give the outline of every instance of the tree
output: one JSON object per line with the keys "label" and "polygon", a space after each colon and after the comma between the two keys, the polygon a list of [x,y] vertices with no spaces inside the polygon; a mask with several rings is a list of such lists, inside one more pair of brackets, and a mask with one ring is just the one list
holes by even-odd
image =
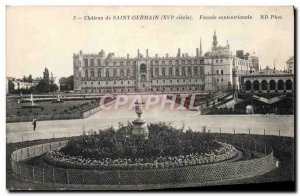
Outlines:
{"label": "tree", "polygon": [[47,80],[43,79],[41,80],[40,80],[38,84],[36,89],[37,89],[38,92],[42,92],[43,93],[48,92],[50,91],[50,87],[49,80],[47,83]]}
{"label": "tree", "polygon": [[25,75],[24,75],[22,80],[23,82],[27,82],[27,79]]}
{"label": "tree", "polygon": [[15,89],[14,90],[15,86],[12,80],[9,80],[8,83],[8,89],[9,93],[13,93]]}
{"label": "tree", "polygon": [[43,78],[46,82],[50,83],[49,74],[49,72],[47,68],[46,67],[43,73]]}
{"label": "tree", "polygon": [[33,82],[33,79],[31,74],[30,74],[27,79],[28,82]]}
{"label": "tree", "polygon": [[64,77],[60,78],[59,83],[60,81],[60,90],[63,91],[67,91],[74,90],[74,76],[72,75],[66,78]]}
{"label": "tree", "polygon": [[50,91],[53,92],[58,90],[58,86],[55,84],[50,84]]}

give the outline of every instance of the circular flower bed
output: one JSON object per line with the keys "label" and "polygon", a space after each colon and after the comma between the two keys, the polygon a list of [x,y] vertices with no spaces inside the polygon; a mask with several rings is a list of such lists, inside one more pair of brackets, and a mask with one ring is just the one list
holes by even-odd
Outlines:
{"label": "circular flower bed", "polygon": [[100,130],[98,134],[90,135],[70,140],[66,146],[57,151],[52,151],[46,154],[46,161],[52,164],[64,167],[73,168],[122,169],[131,169],[164,168],[190,166],[218,162],[232,158],[237,155],[237,150],[231,145],[215,141],[212,134],[204,130],[201,132],[194,132],[190,130],[185,132],[181,129],[177,129],[171,126],[163,123],[148,125],[149,133],[149,139],[145,139],[141,137],[131,135],[132,125],[129,123],[126,127],[121,124],[118,130],[110,128],[106,130]]}

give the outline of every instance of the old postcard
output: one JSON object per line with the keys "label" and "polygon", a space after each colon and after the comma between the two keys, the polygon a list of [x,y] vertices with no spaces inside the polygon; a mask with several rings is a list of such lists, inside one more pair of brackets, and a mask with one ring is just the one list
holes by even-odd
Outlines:
{"label": "old postcard", "polygon": [[237,190],[248,184],[251,190],[295,190],[295,156],[294,151],[295,111],[294,6],[273,7],[73,7],[38,7],[7,6],[6,11],[6,58],[6,131],[7,189],[11,191],[23,190],[144,190],[171,189],[196,187],[200,190],[217,190],[231,185],[231,191]]}

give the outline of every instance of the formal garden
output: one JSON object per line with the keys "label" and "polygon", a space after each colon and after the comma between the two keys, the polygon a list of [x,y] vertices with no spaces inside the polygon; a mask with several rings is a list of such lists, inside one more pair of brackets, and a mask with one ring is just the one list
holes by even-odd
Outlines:
{"label": "formal garden", "polygon": [[[40,102],[36,103],[35,107],[25,107],[31,105],[31,103],[19,103],[16,101],[6,101],[6,122],[18,122],[31,121],[35,116],[39,120],[53,120],[70,119],[74,119],[83,118],[83,113],[99,106],[99,101],[95,100],[90,101],[86,100],[67,101],[61,102]],[[113,99],[110,98],[105,99],[105,103],[109,102]]]}
{"label": "formal garden", "polygon": [[233,158],[237,155],[237,150],[231,145],[215,141],[211,134],[204,129],[200,132],[194,132],[190,130],[184,132],[182,129],[177,129],[164,123],[152,124],[148,125],[149,133],[149,138],[140,137],[130,135],[133,128],[133,124],[129,123],[125,126],[120,123],[120,128],[116,130],[109,128],[105,130],[99,130],[99,132],[91,135],[84,135],[78,138],[71,139],[66,146],[56,151],[51,151],[45,155],[45,159],[48,163],[64,167],[76,168],[119,169],[165,168],[180,167],[218,162]]}

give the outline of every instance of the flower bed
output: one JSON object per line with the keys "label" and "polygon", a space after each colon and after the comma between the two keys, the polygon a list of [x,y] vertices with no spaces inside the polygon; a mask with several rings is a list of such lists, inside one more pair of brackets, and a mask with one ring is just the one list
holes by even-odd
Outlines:
{"label": "flower bed", "polygon": [[217,142],[222,146],[218,148],[206,153],[194,153],[186,155],[172,156],[164,156],[149,158],[136,158],[132,159],[128,158],[116,158],[118,159],[104,158],[99,160],[95,159],[84,158],[81,156],[75,156],[65,155],[64,153],[57,150],[48,152],[45,157],[45,160],[50,163],[61,167],[74,168],[99,169],[107,170],[122,169],[141,169],[164,168],[170,168],[177,167],[192,166],[211,163],[215,163],[233,158],[237,155],[237,150],[231,145],[224,143]]}

